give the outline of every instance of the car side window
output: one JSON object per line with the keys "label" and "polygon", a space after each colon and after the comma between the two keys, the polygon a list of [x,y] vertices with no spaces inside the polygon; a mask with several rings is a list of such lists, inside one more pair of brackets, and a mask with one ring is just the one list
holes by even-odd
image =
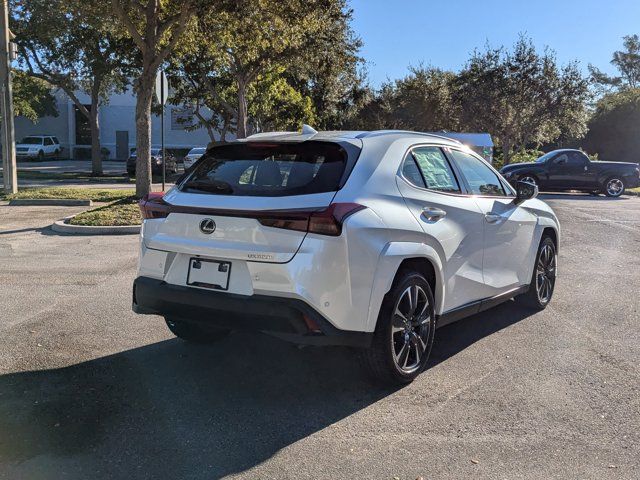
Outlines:
{"label": "car side window", "polygon": [[426,188],[423,178],[420,172],[413,156],[410,152],[406,157],[403,163],[402,170],[402,174],[406,180],[414,186],[422,188]]}
{"label": "car side window", "polygon": [[59,139],[58,141],[57,137],[52,137],[53,143],[57,145],[59,145]]}
{"label": "car side window", "polygon": [[430,147],[427,146],[414,148],[412,151],[413,156],[426,185],[426,188],[437,191],[451,193],[460,193],[460,188],[457,180],[446,157],[441,149],[437,147]]}
{"label": "car side window", "polygon": [[578,152],[571,152],[568,156],[569,160],[568,163],[569,165],[580,166],[586,165],[588,158],[584,155]]}
{"label": "car side window", "polygon": [[560,165],[567,164],[568,160],[568,155],[565,153],[564,153],[557,156],[553,159],[553,164],[558,165]]}
{"label": "car side window", "polygon": [[45,138],[44,141],[44,145],[47,146],[53,145],[53,143],[51,139],[49,138]]}
{"label": "car side window", "polygon": [[465,152],[451,149],[451,154],[459,169],[469,185],[470,193],[475,195],[496,196],[506,196],[507,194],[499,178],[485,163],[474,156]]}

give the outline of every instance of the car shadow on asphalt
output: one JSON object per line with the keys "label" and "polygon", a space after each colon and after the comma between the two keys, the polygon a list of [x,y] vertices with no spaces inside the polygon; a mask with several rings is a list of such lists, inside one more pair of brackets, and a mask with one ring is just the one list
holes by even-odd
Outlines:
{"label": "car shadow on asphalt", "polygon": [[[394,391],[375,388],[363,377],[350,352],[343,348],[298,348],[267,336],[245,336],[237,332],[214,346],[193,346],[176,339],[164,341],[59,369],[15,373],[0,376],[0,465],[14,465],[25,478],[35,470],[48,472],[49,478],[86,478],[89,471],[92,478],[216,478],[245,471],[270,458],[283,448],[363,409]],[[63,473],[57,459],[68,459]]]}
{"label": "car shadow on asphalt", "polygon": [[440,328],[436,332],[428,367],[432,367],[447,360],[476,342],[523,320],[534,314],[535,311],[524,308],[514,301],[510,300],[493,308]]}
{"label": "car shadow on asphalt", "polygon": [[[87,478],[88,471],[91,478],[216,478],[246,471],[277,454],[282,449],[368,407],[397,390],[376,387],[366,378],[348,348],[299,348],[266,336],[248,336],[237,332],[214,346],[193,346],[174,338],[63,368],[0,375],[0,465],[10,465],[26,478],[35,471],[46,472],[49,478]],[[473,343],[526,317],[521,310],[508,303],[437,331],[432,364],[442,363]]]}

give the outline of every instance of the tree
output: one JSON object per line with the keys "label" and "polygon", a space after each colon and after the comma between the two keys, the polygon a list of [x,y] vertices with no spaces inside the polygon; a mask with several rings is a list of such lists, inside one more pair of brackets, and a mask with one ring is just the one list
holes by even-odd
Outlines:
{"label": "tree", "polygon": [[214,39],[219,43],[208,50],[207,57],[214,59],[216,64],[234,78],[237,101],[232,104],[226,101],[217,89],[217,85],[210,81],[208,86],[213,96],[218,98],[229,114],[236,118],[237,137],[244,138],[249,134],[249,92],[258,78],[267,78],[278,67],[290,68],[308,58],[309,52],[317,52],[319,48],[326,47],[327,32],[334,28],[339,19],[349,15],[345,7],[345,0],[255,0],[230,2],[215,15],[204,15],[199,18],[199,35],[209,43]]}
{"label": "tree", "polygon": [[[105,24],[100,5],[85,5],[79,0],[15,0],[12,21],[12,26],[21,55],[20,62],[27,70],[30,76],[40,79],[63,90],[89,122],[91,139],[92,175],[102,175],[102,164],[100,146],[99,106],[106,101],[110,92],[124,89],[127,79],[120,56],[121,52],[126,50],[126,42]],[[78,92],[84,92],[90,96],[90,108],[86,107],[78,96]]]}
{"label": "tree", "polygon": [[594,82],[605,89],[636,88],[640,88],[640,37],[635,34],[623,37],[623,44],[624,50],[614,52],[613,57],[610,63],[618,70],[619,76],[608,75],[602,72],[593,65],[588,66]]}
{"label": "tree", "polygon": [[364,62],[358,53],[363,43],[351,27],[353,13],[343,1],[337,1],[332,13],[325,22],[331,25],[318,31],[310,39],[310,45],[300,51],[300,60],[289,63],[283,74],[289,84],[304,97],[311,98],[314,115],[314,125],[317,129],[328,130],[345,128],[349,121],[356,113],[365,94],[366,71],[364,67]]}
{"label": "tree", "polygon": [[541,55],[536,51],[531,41],[521,36],[511,52],[501,48],[488,48],[483,52],[474,52],[464,69],[457,76],[455,90],[455,101],[459,104],[461,115],[461,126],[469,131],[488,131],[502,148],[504,159],[507,164],[513,152],[554,140],[563,135],[576,138],[583,136],[586,131],[586,103],[589,98],[589,80],[582,76],[576,63],[558,67],[554,52],[546,50]]}
{"label": "tree", "polygon": [[434,67],[419,66],[410,68],[410,73],[402,79],[385,83],[369,104],[359,113],[360,128],[368,128],[381,129],[387,128],[433,132],[443,130],[456,130],[458,126],[459,109],[454,100],[453,86],[456,76],[453,72],[444,71]]}
{"label": "tree", "polygon": [[135,65],[139,72],[133,84],[136,97],[136,195],[143,196],[151,191],[151,167],[150,158],[151,136],[151,110],[154,84],[156,75],[161,65],[166,61],[189,26],[190,22],[196,11],[196,0],[111,0],[112,10],[118,22],[133,40],[138,50],[139,58]]}
{"label": "tree", "polygon": [[57,116],[58,114],[55,98],[52,93],[52,86],[43,80],[32,76],[21,70],[13,70],[13,94],[14,114],[17,116],[22,116],[30,120],[35,123],[40,118],[44,116]]}
{"label": "tree", "polygon": [[588,152],[593,154],[597,153],[600,159],[619,161],[638,162],[638,152],[640,148],[640,88],[626,88],[619,92],[612,92],[603,96],[597,103],[595,110],[589,122],[589,129],[582,145]]}

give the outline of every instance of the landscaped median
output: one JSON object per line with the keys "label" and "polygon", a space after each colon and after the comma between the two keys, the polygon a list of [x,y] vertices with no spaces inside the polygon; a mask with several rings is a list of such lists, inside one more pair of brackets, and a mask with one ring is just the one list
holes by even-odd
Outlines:
{"label": "landscaped median", "polygon": [[635,188],[626,190],[626,193],[630,195],[639,196],[640,196],[640,187]]}
{"label": "landscaped median", "polygon": [[64,219],[53,224],[52,230],[62,233],[99,235],[132,234],[139,233],[141,221],[141,217],[137,199],[133,196],[129,196],[115,201]]}
{"label": "landscaped median", "polygon": [[43,201],[60,202],[56,205],[64,205],[64,201],[94,201],[102,204],[97,207],[55,222],[52,228],[56,232],[78,234],[131,234],[140,232],[141,218],[137,197],[131,195],[132,189],[104,189],[82,188],[34,188],[22,190],[15,194],[4,195],[0,198],[14,202],[18,201],[32,202]]}

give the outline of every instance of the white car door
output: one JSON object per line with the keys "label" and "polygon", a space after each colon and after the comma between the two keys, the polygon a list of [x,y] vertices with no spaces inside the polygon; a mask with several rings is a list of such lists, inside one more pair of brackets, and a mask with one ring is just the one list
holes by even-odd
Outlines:
{"label": "white car door", "polygon": [[43,142],[44,146],[43,149],[45,156],[50,156],[54,154],[55,148],[56,147],[51,137],[45,137]]}
{"label": "white car door", "polygon": [[506,183],[501,181],[497,173],[485,162],[472,154],[451,148],[450,153],[466,184],[467,188],[472,194],[484,217],[483,227],[484,236],[483,278],[491,297],[530,283],[531,267],[536,250],[532,244],[538,218],[525,208],[514,203],[515,194]]}
{"label": "white car door", "polygon": [[403,161],[397,184],[406,203],[425,232],[425,243],[434,247],[442,256],[445,296],[443,312],[448,312],[486,297],[486,288],[484,284],[482,270],[483,248],[483,237],[482,233],[484,216],[473,197],[465,195],[457,178],[441,148],[434,146],[415,146]]}

